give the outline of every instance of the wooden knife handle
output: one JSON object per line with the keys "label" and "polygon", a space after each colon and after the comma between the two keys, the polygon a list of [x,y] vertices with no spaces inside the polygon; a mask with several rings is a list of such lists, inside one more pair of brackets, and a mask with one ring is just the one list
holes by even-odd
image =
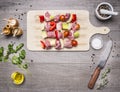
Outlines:
{"label": "wooden knife handle", "polygon": [[93,75],[92,75],[90,80],[88,84],[88,88],[93,89],[97,79],[100,73],[101,69],[100,67],[97,67],[94,72]]}

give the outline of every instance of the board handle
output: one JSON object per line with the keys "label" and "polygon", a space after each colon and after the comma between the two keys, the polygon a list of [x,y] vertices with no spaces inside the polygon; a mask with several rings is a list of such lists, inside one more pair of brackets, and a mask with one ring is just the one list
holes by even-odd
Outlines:
{"label": "board handle", "polygon": [[98,79],[99,73],[100,75],[101,68],[99,67],[97,67],[94,72],[93,75],[92,75],[90,80],[88,84],[88,88],[93,89],[97,79]]}
{"label": "board handle", "polygon": [[98,33],[102,34],[106,34],[110,32],[110,29],[107,27],[96,27],[98,28],[94,28],[94,32],[95,34]]}

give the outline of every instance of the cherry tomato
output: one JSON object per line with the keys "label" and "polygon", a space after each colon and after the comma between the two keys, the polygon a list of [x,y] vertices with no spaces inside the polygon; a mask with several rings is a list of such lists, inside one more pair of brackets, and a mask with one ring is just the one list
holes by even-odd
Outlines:
{"label": "cherry tomato", "polygon": [[72,40],[71,42],[72,46],[76,47],[78,44],[79,43],[75,40]]}
{"label": "cherry tomato", "polygon": [[76,24],[75,27],[76,30],[79,30],[80,29],[80,25],[78,24]]}
{"label": "cherry tomato", "polygon": [[68,37],[69,35],[69,31],[64,31],[64,37]]}
{"label": "cherry tomato", "polygon": [[61,15],[59,19],[59,20],[64,22],[65,20],[65,15]]}

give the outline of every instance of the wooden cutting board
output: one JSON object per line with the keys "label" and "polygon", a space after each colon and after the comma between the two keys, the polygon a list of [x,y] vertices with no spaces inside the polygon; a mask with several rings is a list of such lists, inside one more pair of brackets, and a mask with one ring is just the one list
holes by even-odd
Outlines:
{"label": "wooden cutting board", "polygon": [[[101,34],[106,34],[111,30],[107,27],[96,27],[91,24],[89,20],[89,12],[85,10],[39,10],[35,11],[29,11],[27,14],[27,47],[29,50],[36,51],[45,51],[47,50],[42,49],[40,45],[40,39],[42,39],[41,34],[41,29],[42,29],[44,25],[39,22],[39,17],[37,16],[42,15],[43,15],[48,11],[51,15],[64,14],[69,13],[73,13],[77,14],[77,21],[80,25],[81,27],[79,31],[80,32],[80,36],[81,37],[77,38],[78,43],[79,43],[77,47],[74,47],[70,49],[65,48],[60,50],[58,51],[83,51],[89,50],[90,44],[90,38],[94,35],[98,33]],[[57,50],[53,48],[48,50],[46,51],[57,51],[59,50]]]}

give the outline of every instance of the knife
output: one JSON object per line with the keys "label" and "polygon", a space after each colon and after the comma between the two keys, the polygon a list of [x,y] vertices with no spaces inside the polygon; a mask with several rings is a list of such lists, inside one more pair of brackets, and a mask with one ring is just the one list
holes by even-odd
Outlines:
{"label": "knife", "polygon": [[101,54],[100,58],[99,62],[100,61],[98,65],[94,71],[92,76],[91,77],[91,78],[88,84],[88,88],[93,89],[97,79],[98,79],[98,77],[100,73],[101,69],[103,69],[106,63],[112,49],[112,41],[110,41],[112,40],[108,41],[104,50]]}

